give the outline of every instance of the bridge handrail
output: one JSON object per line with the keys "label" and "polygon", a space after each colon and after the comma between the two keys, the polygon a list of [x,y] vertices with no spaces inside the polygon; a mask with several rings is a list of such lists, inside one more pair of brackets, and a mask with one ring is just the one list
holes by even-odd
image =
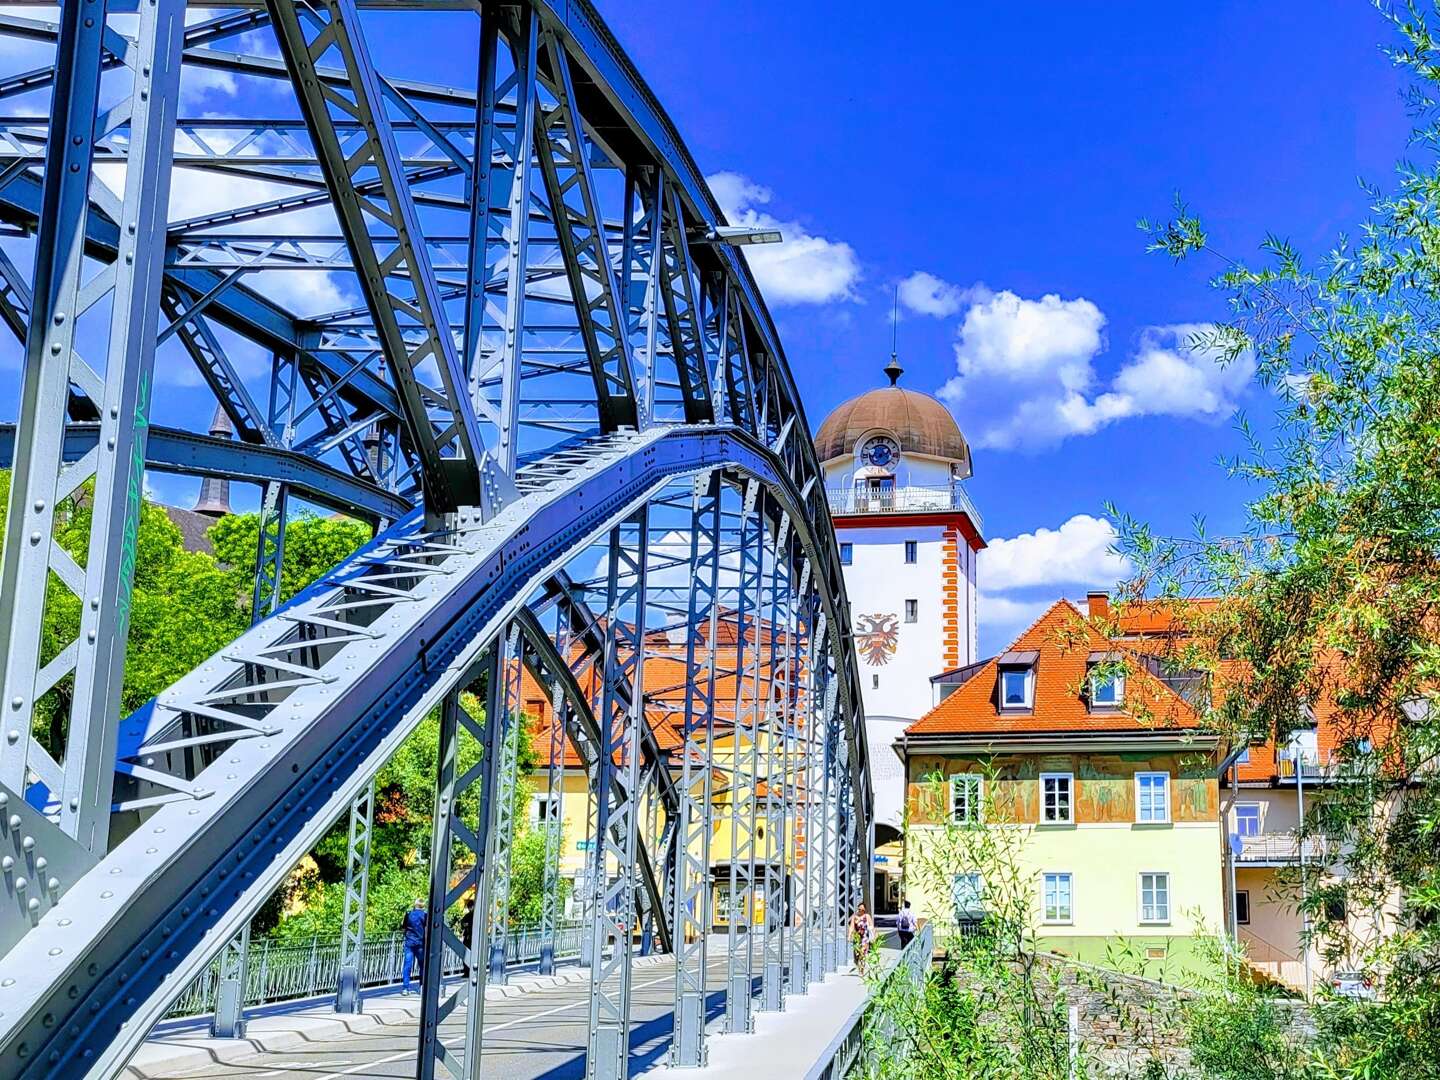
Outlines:
{"label": "bridge handrail", "polygon": [[[253,938],[250,945],[245,1007],[256,1007],[289,1000],[326,996],[335,993],[341,957],[341,936],[314,936],[308,939]],[[400,981],[403,961],[403,933],[366,936],[359,983],[360,987],[392,986]],[[209,1015],[215,1009],[221,966],[218,956],[179,996],[166,1015],[167,1020]],[[510,931],[505,938],[507,967],[536,963],[540,956],[541,934],[538,928],[530,927]],[[577,923],[556,928],[555,958],[575,957],[580,954],[582,926]],[[461,958],[449,952],[445,966],[446,974],[457,974],[462,968]]]}
{"label": "bridge handrail", "polygon": [[[815,1063],[805,1075],[805,1080],[840,1080],[848,1074],[858,1059],[862,1048],[865,1025],[876,1002],[876,995],[872,992],[848,1017],[841,1030],[830,1042]],[[897,979],[907,979],[919,983],[929,968],[934,949],[933,928],[928,923],[921,927],[914,938],[902,951],[898,959],[881,981],[881,991]]]}

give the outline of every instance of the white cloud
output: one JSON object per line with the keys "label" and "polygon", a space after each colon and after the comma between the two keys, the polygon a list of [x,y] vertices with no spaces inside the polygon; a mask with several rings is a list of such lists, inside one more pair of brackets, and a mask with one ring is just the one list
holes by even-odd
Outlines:
{"label": "white cloud", "polygon": [[1053,598],[1036,600],[1018,600],[1008,597],[981,592],[977,594],[976,606],[977,619],[988,641],[998,640],[991,635],[1004,631],[1003,641],[1007,643],[1023,628],[1035,622],[1053,602]]}
{"label": "white cloud", "polygon": [[[955,314],[975,294],[974,290],[949,283],[925,270],[914,272],[900,282],[898,288],[898,300],[903,307],[916,314],[940,318]],[[976,286],[975,290],[983,290],[984,286]]]}
{"label": "white cloud", "polygon": [[953,399],[964,395],[967,379],[990,376],[1018,383],[1057,383],[1067,390],[1084,390],[1093,379],[1092,359],[1105,348],[1105,317],[1095,304],[1084,297],[1066,301],[1053,293],[1036,300],[1023,299],[1008,290],[979,297],[967,309],[955,347],[958,375],[947,383],[944,392]]}
{"label": "white cloud", "polygon": [[1105,315],[1092,300],[1048,294],[1037,300],[977,289],[971,291],[955,344],[956,374],[941,387],[940,396],[954,408],[964,402],[971,417],[962,416],[975,443],[983,447],[1033,449],[1051,446],[1069,437],[1089,434],[1127,417],[1160,416],[1216,420],[1232,414],[1255,369],[1254,355],[1247,351],[1225,365],[1204,338],[1214,328],[1203,323],[1147,327],[1141,334],[1133,353],[1106,386],[1097,373],[1094,360],[1107,348]]}
{"label": "white cloud", "polygon": [[1055,529],[1042,527],[1010,538],[992,539],[979,556],[976,581],[988,592],[1061,585],[1111,586],[1131,569],[1125,557],[1111,550],[1117,538],[1116,530],[1108,519],[1077,513]]}
{"label": "white cloud", "polygon": [[730,224],[781,230],[785,241],[778,245],[752,245],[742,249],[767,300],[776,306],[814,304],[856,299],[855,288],[861,276],[859,261],[850,244],[811,234],[799,221],[783,221],[756,207],[768,204],[773,196],[771,190],[736,172],[721,172],[706,179]]}

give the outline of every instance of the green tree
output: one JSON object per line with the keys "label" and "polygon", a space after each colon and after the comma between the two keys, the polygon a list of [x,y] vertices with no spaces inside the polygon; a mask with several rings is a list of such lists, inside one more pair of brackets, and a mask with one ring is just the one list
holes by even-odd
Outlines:
{"label": "green tree", "polygon": [[[1217,679],[1210,721],[1236,738],[1287,738],[1315,710],[1333,722],[1341,737],[1336,768],[1342,780],[1314,802],[1304,828],[1344,852],[1344,876],[1310,863],[1301,900],[1315,942],[1328,959],[1383,976],[1382,1000],[1372,1003],[1321,997],[1320,1045],[1309,1064],[1315,1077],[1440,1077],[1440,786],[1434,782],[1440,735],[1440,391],[1440,170],[1437,166],[1440,66],[1433,12],[1414,5],[1385,13],[1398,36],[1391,58],[1410,73],[1417,162],[1401,164],[1394,190],[1369,189],[1373,208],[1354,238],[1340,237],[1327,255],[1313,260],[1272,235],[1255,265],[1216,252],[1200,217],[1184,210],[1150,229],[1155,249],[1177,258],[1213,258],[1234,317],[1196,340],[1224,363],[1254,355],[1258,380],[1279,403],[1271,435],[1242,424],[1249,448],[1227,465],[1248,487],[1248,530],[1238,537],[1165,537],[1125,517],[1122,546],[1138,569],[1125,598],[1221,596],[1225,602],[1211,607],[1184,606],[1191,639],[1169,662]],[[1342,901],[1352,918],[1325,918]]]}

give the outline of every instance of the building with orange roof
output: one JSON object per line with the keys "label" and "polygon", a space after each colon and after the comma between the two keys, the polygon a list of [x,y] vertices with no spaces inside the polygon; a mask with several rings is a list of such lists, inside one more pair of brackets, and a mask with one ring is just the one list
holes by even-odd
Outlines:
{"label": "building with orange roof", "polygon": [[936,676],[941,701],[907,729],[899,747],[907,778],[906,891],[922,915],[948,922],[977,919],[1000,884],[985,882],[986,867],[966,864],[975,848],[957,832],[969,829],[1011,829],[1013,862],[1005,889],[1021,883],[1040,947],[1087,961],[1104,961],[1109,949],[1122,939],[1139,950],[1152,971],[1184,969],[1194,961],[1196,935],[1223,923],[1221,870],[1224,845],[1217,778],[1218,739],[1203,728],[1182,687],[1173,686],[1121,642],[1103,636],[1076,606],[1061,599],[999,655]]}
{"label": "building with orange roof", "polygon": [[[1271,980],[1307,994],[1350,966],[1346,960],[1327,961],[1316,942],[1307,944],[1306,922],[1300,911],[1302,864],[1322,865],[1325,877],[1344,873],[1341,863],[1319,837],[1301,837],[1301,824],[1310,809],[1341,782],[1338,752],[1343,742],[1354,735],[1330,693],[1321,693],[1316,701],[1301,706],[1300,724],[1282,741],[1273,737],[1247,745],[1225,748],[1220,810],[1226,836],[1222,874],[1225,902],[1225,926],[1243,947],[1251,970]],[[1215,597],[1129,602],[1111,609],[1107,595],[1093,592],[1088,599],[1090,616],[1109,625],[1125,647],[1151,657],[1176,656],[1191,637],[1196,619],[1202,620],[1223,602]],[[1372,920],[1333,904],[1323,915],[1330,920],[1344,920],[1356,941],[1375,931]],[[1245,668],[1238,660],[1220,660],[1213,690],[1219,696],[1240,683]],[[1182,673],[1170,676],[1170,682],[1200,682],[1197,672],[1188,681]]]}
{"label": "building with orange roof", "polygon": [[[738,790],[733,783],[735,702],[745,680],[758,678],[778,695],[779,683],[772,679],[772,648],[778,660],[788,647],[788,635],[782,627],[773,632],[767,620],[748,621],[743,648],[739,647],[739,619],[734,611],[722,608],[716,623],[712,803],[714,810],[710,852],[713,910],[717,929],[727,926],[732,907],[730,876],[732,835],[731,814],[736,800],[750,797],[748,742],[741,753],[742,782]],[[569,883],[564,918],[580,919],[592,857],[589,816],[593,813],[591,783],[576,749],[568,738],[561,738],[557,798],[552,800],[548,787],[555,718],[548,691],[525,669],[521,674],[518,701],[530,733],[535,766],[530,776],[531,795],[528,816],[533,827],[560,820],[560,877]],[[643,678],[646,722],[674,779],[679,782],[683,766],[685,692],[688,668],[685,643],[673,640],[661,629],[647,632]],[[767,843],[763,820],[755,836],[756,874],[762,874],[766,859],[779,860],[788,872],[794,857],[794,836],[787,837],[784,851]],[[575,672],[582,692],[593,702],[598,696],[598,673],[588,663]],[[654,836],[665,821],[664,810],[648,791],[641,814],[655,814]],[[754,919],[763,918],[765,904],[761,889],[753,891]],[[755,786],[754,796],[763,802],[769,791],[763,778]],[[763,733],[756,741],[761,756],[769,748],[769,737]],[[701,627],[699,648],[703,662],[708,627]],[[571,663],[578,663],[583,654],[577,645]],[[745,672],[736,673],[743,656]]]}

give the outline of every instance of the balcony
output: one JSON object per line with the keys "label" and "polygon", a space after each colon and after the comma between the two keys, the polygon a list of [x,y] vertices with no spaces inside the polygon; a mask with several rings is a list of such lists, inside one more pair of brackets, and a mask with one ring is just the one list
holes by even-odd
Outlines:
{"label": "balcony", "polygon": [[[1294,864],[1300,861],[1302,850],[1300,838],[1293,833],[1267,833],[1258,835],[1239,837],[1240,849],[1235,858],[1236,866],[1276,866]],[[1324,862],[1326,858],[1326,847],[1320,838],[1309,838],[1304,841],[1303,850],[1305,862]]]}
{"label": "balcony", "polygon": [[867,488],[862,486],[827,488],[826,495],[832,515],[919,513],[952,510],[962,510],[969,516],[977,531],[983,534],[983,520],[962,485],[956,482],[950,485],[930,487],[904,486],[880,490]]}
{"label": "balcony", "polygon": [[1282,748],[1278,755],[1277,770],[1279,780],[1283,783],[1320,783],[1335,779],[1335,762],[1328,751],[1287,749]]}

